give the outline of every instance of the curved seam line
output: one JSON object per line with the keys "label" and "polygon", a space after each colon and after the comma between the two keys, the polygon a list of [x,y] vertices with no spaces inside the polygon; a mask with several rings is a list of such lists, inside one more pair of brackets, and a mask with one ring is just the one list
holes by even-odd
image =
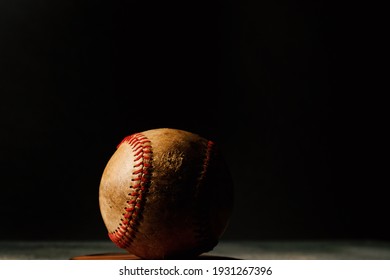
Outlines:
{"label": "curved seam line", "polygon": [[127,206],[124,209],[121,220],[117,228],[109,234],[110,239],[119,247],[124,249],[130,246],[136,237],[136,234],[142,218],[142,214],[145,202],[145,198],[151,182],[152,164],[153,153],[152,150],[151,141],[141,133],[135,133],[135,134],[125,137],[117,147],[118,149],[124,142],[131,146],[134,156],[134,162],[131,183],[129,187],[132,191],[128,194],[129,198],[126,202]]}

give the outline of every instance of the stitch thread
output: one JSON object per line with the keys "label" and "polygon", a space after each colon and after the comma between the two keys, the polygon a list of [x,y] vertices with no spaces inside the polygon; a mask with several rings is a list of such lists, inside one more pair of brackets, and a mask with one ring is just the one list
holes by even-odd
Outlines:
{"label": "stitch thread", "polygon": [[[195,225],[194,234],[198,244],[201,246],[200,250],[204,251],[208,251],[212,249],[217,244],[217,240],[213,240],[209,237],[213,236],[210,232],[210,227],[207,223],[208,219],[208,215],[203,205],[199,205],[195,207],[197,214],[197,220],[195,221]],[[206,195],[204,194],[200,194],[200,188],[205,179],[207,173],[209,168],[209,164],[211,159],[211,154],[215,144],[211,141],[208,141],[207,144],[205,156],[203,162],[202,169],[198,178],[198,183],[196,189],[196,198],[200,195]]]}
{"label": "stitch thread", "polygon": [[134,176],[131,180],[130,192],[128,193],[129,199],[126,203],[127,205],[124,210],[119,226],[113,231],[108,234],[110,239],[119,247],[124,249],[130,246],[136,236],[137,229],[142,219],[142,212],[145,200],[145,196],[149,188],[152,169],[152,158],[153,156],[151,142],[148,138],[141,133],[137,133],[126,137],[121,141],[117,148],[124,143],[128,143],[131,147],[135,158],[133,168],[135,168],[132,174]]}
{"label": "stitch thread", "polygon": [[199,182],[202,182],[206,174],[210,160],[211,156],[211,151],[214,146],[214,143],[212,141],[208,141],[206,151],[205,158],[203,162],[203,167],[201,173],[200,172]]}

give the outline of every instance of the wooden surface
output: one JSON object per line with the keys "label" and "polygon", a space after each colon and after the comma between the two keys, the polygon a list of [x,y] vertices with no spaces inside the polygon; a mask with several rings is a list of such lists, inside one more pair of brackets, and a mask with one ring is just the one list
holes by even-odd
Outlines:
{"label": "wooden surface", "polygon": [[[297,260],[302,259],[342,260],[345,259],[368,259],[379,260],[381,259],[390,260],[390,242],[377,241],[373,240],[320,240],[318,241],[222,241],[210,252],[202,257],[212,256],[220,258],[284,260],[289,259]],[[96,259],[133,259],[134,256],[129,255],[123,250],[117,247],[110,241],[70,241],[66,242],[58,241],[43,242],[23,241],[0,241],[0,260],[62,260],[95,258]]]}
{"label": "wooden surface", "polygon": [[102,254],[98,254],[84,255],[71,257],[70,260],[138,260],[141,259],[136,256],[131,254],[121,253],[104,253]]}
{"label": "wooden surface", "polygon": [[[76,256],[69,258],[72,260],[140,260],[140,258],[134,255],[126,253],[105,253],[101,254],[96,254],[86,255]],[[197,259],[201,260],[208,259],[212,260],[231,259],[236,259],[230,257],[213,255],[209,254],[203,254],[199,256],[191,259]]]}

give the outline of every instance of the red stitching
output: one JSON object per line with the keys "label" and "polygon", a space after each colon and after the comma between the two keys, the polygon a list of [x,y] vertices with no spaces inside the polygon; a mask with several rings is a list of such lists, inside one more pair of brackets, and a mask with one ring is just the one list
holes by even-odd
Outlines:
{"label": "red stitching", "polygon": [[124,143],[126,143],[130,145],[133,151],[135,159],[133,167],[138,169],[133,171],[132,175],[136,175],[136,177],[132,178],[132,190],[129,194],[129,199],[127,202],[128,206],[124,208],[124,213],[122,213],[123,218],[117,229],[108,234],[110,239],[120,248],[127,248],[135,238],[138,226],[142,217],[142,209],[144,202],[145,193],[148,189],[150,182],[150,177],[152,166],[151,162],[153,154],[150,140],[141,133],[137,133],[130,136],[125,137],[120,143],[117,148]]}
{"label": "red stitching", "polygon": [[205,158],[203,163],[203,167],[199,178],[199,182],[202,182],[206,174],[207,169],[209,164],[211,155],[211,151],[214,145],[215,144],[211,141],[208,141],[207,146]]}
{"label": "red stitching", "polygon": [[142,169],[140,169],[135,171],[134,170],[133,175],[138,174],[143,172]]}
{"label": "red stitching", "polygon": [[[197,219],[195,219],[194,224],[195,228],[194,232],[197,243],[201,246],[203,251],[208,251],[212,249],[216,244],[216,240],[210,237],[212,236],[209,231],[210,227],[207,223],[208,219],[206,218],[208,214],[203,207],[199,205],[196,211]],[[209,166],[213,156],[215,144],[211,141],[207,142],[206,152],[204,157],[202,169],[198,178],[198,184],[196,188],[196,196],[200,195],[199,193],[201,186],[206,178],[208,172]]]}

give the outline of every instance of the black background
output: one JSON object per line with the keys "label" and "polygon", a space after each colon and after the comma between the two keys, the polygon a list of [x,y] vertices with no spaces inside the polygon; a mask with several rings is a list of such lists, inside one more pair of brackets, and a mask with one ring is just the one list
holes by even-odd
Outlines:
{"label": "black background", "polygon": [[386,168],[379,160],[386,158],[380,144],[387,126],[383,124],[383,108],[375,93],[382,92],[384,74],[378,71],[379,43],[373,29],[378,30],[366,11],[358,14],[342,12],[324,1],[162,1],[155,3],[148,1],[47,1],[14,0],[0,2],[0,189],[0,239],[45,240],[108,239],[98,206],[98,187],[104,167],[122,138],[133,133],[159,127],[168,127],[189,130],[216,141],[223,149],[235,182],[235,210],[224,239],[376,239],[389,240]]}

